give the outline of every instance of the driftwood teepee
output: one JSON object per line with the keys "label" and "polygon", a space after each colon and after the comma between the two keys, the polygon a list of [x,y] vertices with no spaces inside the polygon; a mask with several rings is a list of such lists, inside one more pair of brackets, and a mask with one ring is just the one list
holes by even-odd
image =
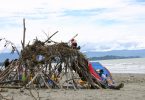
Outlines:
{"label": "driftwood teepee", "polygon": [[[3,85],[7,83],[15,82],[19,83],[20,86],[24,86],[29,87],[31,83],[32,84],[38,86],[42,83],[44,83],[44,86],[48,88],[65,88],[64,83],[66,83],[66,87],[69,87],[69,83],[71,83],[72,87],[75,89],[80,87],[77,81],[78,78],[83,79],[87,84],[88,88],[100,88],[100,84],[99,83],[90,73],[88,67],[88,62],[86,58],[79,50],[73,49],[66,43],[58,43],[50,44],[50,40],[43,42],[42,42],[36,39],[32,45],[28,45],[21,51],[20,58],[17,60],[12,62],[7,69],[0,73],[0,84]],[[52,77],[56,77],[56,79],[52,79]],[[49,83],[51,80],[52,84]],[[25,79],[21,78],[25,77]],[[42,80],[42,82],[39,81]]]}
{"label": "driftwood teepee", "polygon": [[[52,36],[56,34],[58,31],[56,32],[45,41],[41,41],[37,39],[32,43],[34,44],[27,44],[25,47],[25,34],[26,30],[25,25],[25,18],[23,21],[24,28],[24,32],[21,53],[20,54],[16,47],[12,42],[2,39],[6,41],[5,47],[9,43],[12,47],[12,52],[17,51],[19,58],[16,60],[12,61],[12,62],[6,69],[1,71],[0,74],[0,87],[12,87],[19,88],[23,87],[24,90],[24,88],[37,87],[42,88],[40,87],[55,88],[68,88],[70,87],[75,89],[80,88],[101,88],[101,86],[100,82],[90,74],[88,67],[88,61],[86,57],[78,50],[73,48],[66,43],[63,42],[59,43],[50,40]],[[86,85],[80,85],[80,82],[77,81],[80,80],[80,79],[84,81]]]}

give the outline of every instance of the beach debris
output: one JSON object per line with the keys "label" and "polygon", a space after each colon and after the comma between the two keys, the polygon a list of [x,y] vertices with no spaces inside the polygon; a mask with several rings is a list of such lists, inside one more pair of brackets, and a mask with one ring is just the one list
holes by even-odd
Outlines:
{"label": "beach debris", "polygon": [[[29,88],[33,85],[40,88],[44,87],[49,88],[66,88],[73,87],[74,89],[78,89],[78,80],[83,79],[85,80],[83,81],[87,81],[88,86],[91,88],[100,88],[100,84],[98,84],[99,82],[89,73],[88,66],[88,61],[86,57],[78,50],[71,48],[68,44],[63,42],[59,43],[53,43],[47,42],[51,39],[49,37],[47,40],[43,42],[37,39],[35,40],[33,44],[29,45],[31,44],[26,45],[22,51],[18,60],[11,62],[11,64],[4,70],[0,73],[0,87],[8,87],[21,88],[23,85],[24,89],[25,87]],[[64,85],[65,83],[66,87],[62,85]]]}

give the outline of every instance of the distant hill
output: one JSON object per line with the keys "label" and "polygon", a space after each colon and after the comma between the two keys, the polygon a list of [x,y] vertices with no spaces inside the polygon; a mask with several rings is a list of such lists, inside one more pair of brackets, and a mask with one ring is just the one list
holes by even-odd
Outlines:
{"label": "distant hill", "polygon": [[121,59],[134,58],[141,58],[138,56],[128,56],[126,57],[122,56],[118,56],[106,55],[107,56],[97,57],[90,57],[89,60],[93,61],[93,60],[97,61],[95,60],[103,60],[116,59]]}
{"label": "distant hill", "polygon": [[10,60],[15,59],[19,57],[17,53],[12,53],[14,54],[8,53],[0,53],[0,62],[4,62],[6,58],[9,58]]}
{"label": "distant hill", "polygon": [[118,56],[122,56],[126,57],[133,56],[145,57],[145,49],[141,49],[143,50],[115,50],[103,52],[91,52],[87,51],[89,52],[84,52],[84,53],[88,58],[93,57],[102,57],[107,55]]}

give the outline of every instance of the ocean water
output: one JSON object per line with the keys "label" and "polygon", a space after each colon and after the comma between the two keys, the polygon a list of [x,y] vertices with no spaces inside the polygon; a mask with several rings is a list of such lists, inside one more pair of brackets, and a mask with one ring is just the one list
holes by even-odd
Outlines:
{"label": "ocean water", "polygon": [[133,58],[129,59],[122,59],[108,60],[101,60],[96,62],[99,62],[109,70],[110,70],[111,73],[136,73],[145,74],[145,58]]}
{"label": "ocean water", "polygon": [[[93,61],[94,62],[99,62],[104,66],[112,73],[134,73],[145,74],[145,58],[133,58],[129,59],[119,59],[111,60],[107,60]],[[1,65],[0,67],[1,69]]]}

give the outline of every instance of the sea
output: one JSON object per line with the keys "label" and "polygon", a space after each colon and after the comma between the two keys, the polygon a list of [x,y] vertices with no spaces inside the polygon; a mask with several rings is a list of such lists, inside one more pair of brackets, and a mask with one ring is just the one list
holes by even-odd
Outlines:
{"label": "sea", "polygon": [[[95,62],[99,62],[104,66],[112,73],[132,73],[145,74],[145,58],[132,58],[128,59],[121,59],[107,60],[102,60],[92,61]],[[0,67],[1,69],[1,65]]]}
{"label": "sea", "polygon": [[104,66],[112,73],[132,73],[145,74],[145,58],[132,58],[128,59],[122,59],[108,60],[102,60],[96,61],[94,62],[99,62]]}

